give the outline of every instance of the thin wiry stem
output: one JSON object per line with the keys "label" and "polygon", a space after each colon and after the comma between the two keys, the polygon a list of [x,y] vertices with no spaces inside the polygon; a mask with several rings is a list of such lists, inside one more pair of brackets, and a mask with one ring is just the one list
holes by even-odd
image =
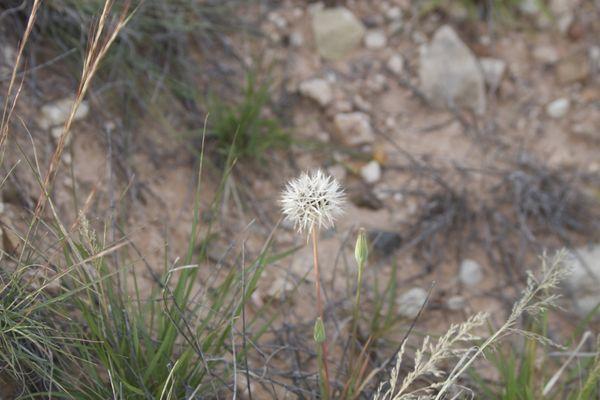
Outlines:
{"label": "thin wiry stem", "polygon": [[[317,304],[317,312],[322,321],[324,320],[323,304],[321,294],[320,276],[318,258],[318,240],[317,236],[318,230],[314,223],[310,230],[311,230],[313,253],[313,261],[315,277],[316,300]],[[329,376],[327,360],[328,356],[327,347],[327,342],[326,340],[321,343],[324,375],[324,390],[328,398],[330,392],[329,381]]]}

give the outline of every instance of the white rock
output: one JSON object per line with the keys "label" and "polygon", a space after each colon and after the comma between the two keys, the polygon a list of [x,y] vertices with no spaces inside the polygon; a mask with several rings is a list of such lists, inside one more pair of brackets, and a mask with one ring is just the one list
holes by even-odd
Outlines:
{"label": "white rock", "polygon": [[430,43],[421,47],[419,74],[422,89],[427,98],[434,106],[441,107],[449,106],[470,108],[478,114],[483,114],[486,107],[484,80],[481,68],[476,58],[470,50],[461,40],[455,31],[449,25],[444,25],[436,31]]}
{"label": "white rock", "polygon": [[486,84],[492,89],[492,91],[496,90],[499,86],[503,76],[506,70],[506,63],[504,60],[489,58],[484,57],[479,59],[479,60],[483,73]]}
{"label": "white rock", "polygon": [[301,83],[299,86],[299,90],[301,94],[305,96],[314,100],[322,106],[326,106],[332,101],[333,97],[333,93],[329,82],[323,79],[311,79]]}
{"label": "white rock", "polygon": [[570,100],[567,98],[560,98],[553,101],[546,106],[546,112],[549,117],[557,119],[564,117],[567,113],[570,107]]}
{"label": "white rock", "polygon": [[388,60],[386,65],[388,69],[388,70],[397,75],[401,75],[404,69],[404,62],[403,57],[399,54],[393,54]]}
{"label": "white rock", "polygon": [[365,32],[365,29],[361,22],[347,9],[343,7],[318,9],[313,12],[312,22],[316,45],[319,53],[324,59],[339,59],[343,57],[356,47],[362,39]]}
{"label": "white rock", "polygon": [[[52,127],[64,124],[69,116],[72,107],[74,103],[74,99],[70,98],[66,98],[47,104],[41,107],[41,116],[38,123],[42,129],[48,129]],[[74,116],[74,120],[80,120],[86,117],[89,111],[89,106],[86,101],[82,101],[77,110]]]}
{"label": "white rock", "polygon": [[385,13],[386,18],[390,21],[396,21],[402,19],[403,15],[402,9],[400,7],[394,6],[388,9]]}
{"label": "white rock", "polygon": [[367,48],[372,50],[381,49],[385,47],[387,43],[387,39],[385,33],[380,30],[373,30],[366,33],[364,41]]}
{"label": "white rock", "polygon": [[557,50],[554,46],[548,45],[540,45],[535,47],[532,54],[535,60],[542,63],[547,64],[554,64],[561,58]]}
{"label": "white rock", "polygon": [[576,249],[569,261],[571,268],[571,272],[562,284],[571,292],[575,302],[575,309],[580,316],[585,316],[594,309],[594,308],[600,301],[600,244],[596,244],[592,246],[588,246]]}
{"label": "white rock", "polygon": [[460,282],[466,286],[470,286],[472,287],[478,285],[482,281],[483,277],[483,273],[482,268],[479,263],[470,259],[466,259],[461,262],[459,273],[459,278]]}
{"label": "white rock", "polygon": [[376,160],[372,160],[361,168],[360,172],[363,179],[366,183],[371,184],[378,182],[381,178],[382,173],[380,164]]}
{"label": "white rock", "polygon": [[427,299],[427,292],[421,288],[416,287],[411,289],[399,296],[397,300],[398,312],[400,315],[408,318],[412,318],[416,317],[419,311]]}
{"label": "white rock", "polygon": [[368,115],[362,112],[353,112],[349,113],[341,113],[334,116],[334,124],[338,132],[341,136],[345,143],[352,146],[371,143],[376,139],[371,125],[370,118]]}
{"label": "white rock", "polygon": [[296,31],[291,33],[290,38],[290,44],[295,47],[301,47],[304,43],[304,38],[301,32]]}

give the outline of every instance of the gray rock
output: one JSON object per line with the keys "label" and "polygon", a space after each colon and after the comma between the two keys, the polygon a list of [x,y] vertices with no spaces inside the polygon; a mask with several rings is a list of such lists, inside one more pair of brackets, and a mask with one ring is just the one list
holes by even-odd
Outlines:
{"label": "gray rock", "polygon": [[422,89],[427,98],[434,106],[441,107],[449,106],[470,108],[478,114],[483,114],[486,107],[484,80],[483,74],[477,59],[470,50],[461,40],[455,31],[449,25],[444,25],[436,31],[430,43],[421,47],[419,74]]}
{"label": "gray rock", "polygon": [[465,298],[459,295],[455,295],[450,297],[446,300],[446,305],[449,310],[454,311],[458,311],[464,309],[467,303]]}
{"label": "gray rock", "polygon": [[503,60],[492,58],[484,58],[479,59],[480,64],[483,72],[485,82],[492,91],[495,91],[500,85],[500,83],[505,73],[507,65],[505,61]]}
{"label": "gray rock", "polygon": [[335,7],[315,10],[313,14],[312,22],[316,45],[319,53],[323,58],[334,60],[339,59],[343,57],[359,45],[365,33],[365,29],[361,22],[354,15],[354,14],[344,7]]}
{"label": "gray rock", "polygon": [[345,143],[352,146],[371,143],[376,139],[371,125],[370,118],[368,115],[362,112],[352,112],[350,113],[340,113],[334,116],[334,124]]}
{"label": "gray rock", "polygon": [[[75,100],[72,98],[65,98],[42,106],[40,111],[41,113],[38,123],[42,129],[47,129],[64,124],[68,118]],[[85,118],[89,111],[89,107],[87,101],[82,101],[77,110],[74,116],[75,121]]]}
{"label": "gray rock", "polygon": [[386,65],[388,69],[388,70],[397,75],[401,75],[404,69],[404,61],[401,55],[399,54],[393,54],[388,60]]}
{"label": "gray rock", "polygon": [[319,105],[324,106],[328,105],[332,101],[333,97],[333,93],[329,82],[323,79],[311,79],[300,83],[299,88],[299,92],[303,95],[316,101]]}
{"label": "gray rock", "polygon": [[460,282],[466,286],[472,287],[478,285],[482,281],[483,277],[483,272],[482,268],[479,263],[470,259],[466,259],[461,262],[459,272],[459,278]]}
{"label": "gray rock", "polygon": [[565,116],[569,110],[570,106],[570,100],[567,98],[559,98],[549,103],[546,107],[546,114],[552,118],[558,119]]}
{"label": "gray rock", "polygon": [[427,292],[421,288],[416,287],[411,289],[399,296],[397,300],[398,312],[400,315],[408,318],[412,318],[416,317],[419,311],[427,299]]}
{"label": "gray rock", "polygon": [[381,49],[385,47],[387,43],[387,39],[385,33],[380,30],[374,30],[367,32],[364,39],[365,47],[372,50]]}
{"label": "gray rock", "polygon": [[595,245],[578,248],[573,251],[569,263],[571,267],[571,272],[567,277],[563,283],[564,285],[572,295],[574,300],[575,310],[581,317],[585,316],[595,308],[600,302],[600,243]]}

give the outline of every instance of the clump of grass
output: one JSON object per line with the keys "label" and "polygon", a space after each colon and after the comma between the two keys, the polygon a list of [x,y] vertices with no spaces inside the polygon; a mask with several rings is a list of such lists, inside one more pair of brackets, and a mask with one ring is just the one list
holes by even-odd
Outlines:
{"label": "clump of grass", "polygon": [[63,330],[59,321],[66,322],[62,315],[61,299],[51,299],[43,289],[52,282],[47,280],[35,290],[28,282],[26,271],[36,266],[22,266],[12,271],[7,269],[8,260],[2,260],[5,266],[0,274],[0,382],[4,390],[12,385],[14,389],[14,396],[23,396],[46,391],[67,390],[56,382],[64,376],[65,370],[74,365],[74,361],[68,351],[69,341]]}
{"label": "clump of grass", "polygon": [[[198,62],[196,56],[202,54],[205,62],[210,63],[218,53],[222,58],[228,47],[222,36],[245,29],[246,25],[237,16],[235,10],[240,4],[240,0],[176,1],[149,0],[141,1],[115,2],[116,12],[121,12],[129,3],[135,10],[126,28],[107,55],[99,72],[99,83],[106,84],[105,88],[115,92],[115,99],[121,100],[128,106],[127,110],[147,110],[149,104],[161,94],[171,94],[189,106],[196,99],[196,93],[190,89],[197,84]],[[43,2],[36,27],[29,44],[30,60],[39,60],[40,65],[56,59],[58,53],[62,70],[69,72],[66,76],[71,76],[80,70],[83,57],[87,52],[87,45],[93,38],[89,30],[97,21],[98,11],[104,7],[104,0],[48,0]],[[5,11],[14,32],[21,36],[24,29],[22,21],[30,15],[31,6],[18,0],[7,0],[0,3],[0,11]],[[36,64],[27,66],[35,69]]]}
{"label": "clump of grass", "polygon": [[253,159],[264,160],[266,151],[274,148],[287,146],[290,141],[288,134],[284,131],[276,118],[264,116],[270,97],[268,82],[258,83],[254,73],[249,73],[246,78],[246,82],[243,97],[240,101],[229,104],[214,98],[210,101],[209,111],[211,122],[209,136],[216,140],[218,152],[224,157],[231,154],[235,159]]}

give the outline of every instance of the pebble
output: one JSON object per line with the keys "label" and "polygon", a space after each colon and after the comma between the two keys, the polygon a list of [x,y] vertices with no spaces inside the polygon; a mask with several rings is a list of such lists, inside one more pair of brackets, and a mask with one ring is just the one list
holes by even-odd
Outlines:
{"label": "pebble", "polygon": [[364,26],[353,13],[344,7],[337,7],[333,8],[314,8],[312,14],[312,23],[316,46],[319,53],[323,58],[333,60],[341,59],[360,44],[365,32]]}
{"label": "pebble", "polygon": [[362,112],[351,112],[349,113],[340,113],[334,116],[334,124],[338,132],[345,143],[351,146],[374,143],[375,135],[368,115]]}
{"label": "pebble", "polygon": [[442,108],[450,106],[468,108],[481,115],[485,112],[486,105],[484,77],[481,68],[477,59],[471,51],[462,41],[456,32],[449,25],[444,25],[436,31],[430,43],[420,48],[420,55],[419,76],[421,83],[421,88],[425,95],[432,105]]}
{"label": "pebble", "polygon": [[387,39],[384,32],[380,30],[373,30],[368,32],[365,36],[364,40],[366,48],[373,50],[381,49],[385,47],[387,43]]}
{"label": "pebble", "polygon": [[480,64],[483,72],[485,82],[492,91],[495,91],[500,85],[500,83],[505,73],[507,65],[505,61],[503,60],[492,58],[488,58],[484,57],[479,59]]}
{"label": "pebble", "polygon": [[[41,107],[40,112],[41,116],[38,121],[39,126],[43,129],[49,129],[49,128],[64,124],[68,118],[74,103],[74,98],[65,98],[45,105]],[[79,106],[74,116],[74,121],[80,120],[86,117],[89,112],[89,106],[86,101],[82,101]]]}
{"label": "pebble", "polygon": [[394,22],[402,19],[403,15],[402,9],[401,8],[396,6],[392,6],[385,12],[385,16],[389,21]]}
{"label": "pebble", "polygon": [[291,33],[290,38],[290,44],[295,47],[301,47],[304,43],[304,38],[301,32],[296,31]]}
{"label": "pebble", "polygon": [[472,287],[478,285],[482,281],[483,277],[483,271],[481,265],[475,261],[470,259],[466,259],[461,262],[459,272],[459,280],[463,285]]}
{"label": "pebble", "polygon": [[299,91],[302,95],[311,99],[315,101],[323,107],[328,105],[332,101],[333,97],[333,92],[331,86],[327,80],[315,78],[300,83],[299,87]]}
{"label": "pebble", "polygon": [[372,160],[361,168],[360,173],[362,178],[366,183],[371,184],[378,182],[381,178],[382,173],[380,164],[376,160]]}
{"label": "pebble", "polygon": [[423,288],[416,287],[409,290],[398,297],[397,302],[398,310],[397,310],[400,315],[409,318],[414,318],[418,315],[419,311],[427,299],[427,293]]}
{"label": "pebble", "polygon": [[561,118],[565,116],[569,110],[570,106],[570,100],[566,98],[560,98],[553,101],[546,106],[546,112],[549,117],[557,119]]}
{"label": "pebble", "polygon": [[398,54],[393,54],[388,60],[386,65],[388,70],[393,73],[397,75],[401,75],[404,69],[404,61],[402,56]]}
{"label": "pebble", "polygon": [[[563,284],[571,293],[575,304],[575,311],[582,317],[587,316],[600,302],[600,292],[598,289],[600,286],[600,244],[581,247],[572,252],[572,256],[568,262],[571,268],[570,274],[566,278]],[[597,319],[600,316],[596,314]],[[576,258],[575,254],[579,255]]]}

